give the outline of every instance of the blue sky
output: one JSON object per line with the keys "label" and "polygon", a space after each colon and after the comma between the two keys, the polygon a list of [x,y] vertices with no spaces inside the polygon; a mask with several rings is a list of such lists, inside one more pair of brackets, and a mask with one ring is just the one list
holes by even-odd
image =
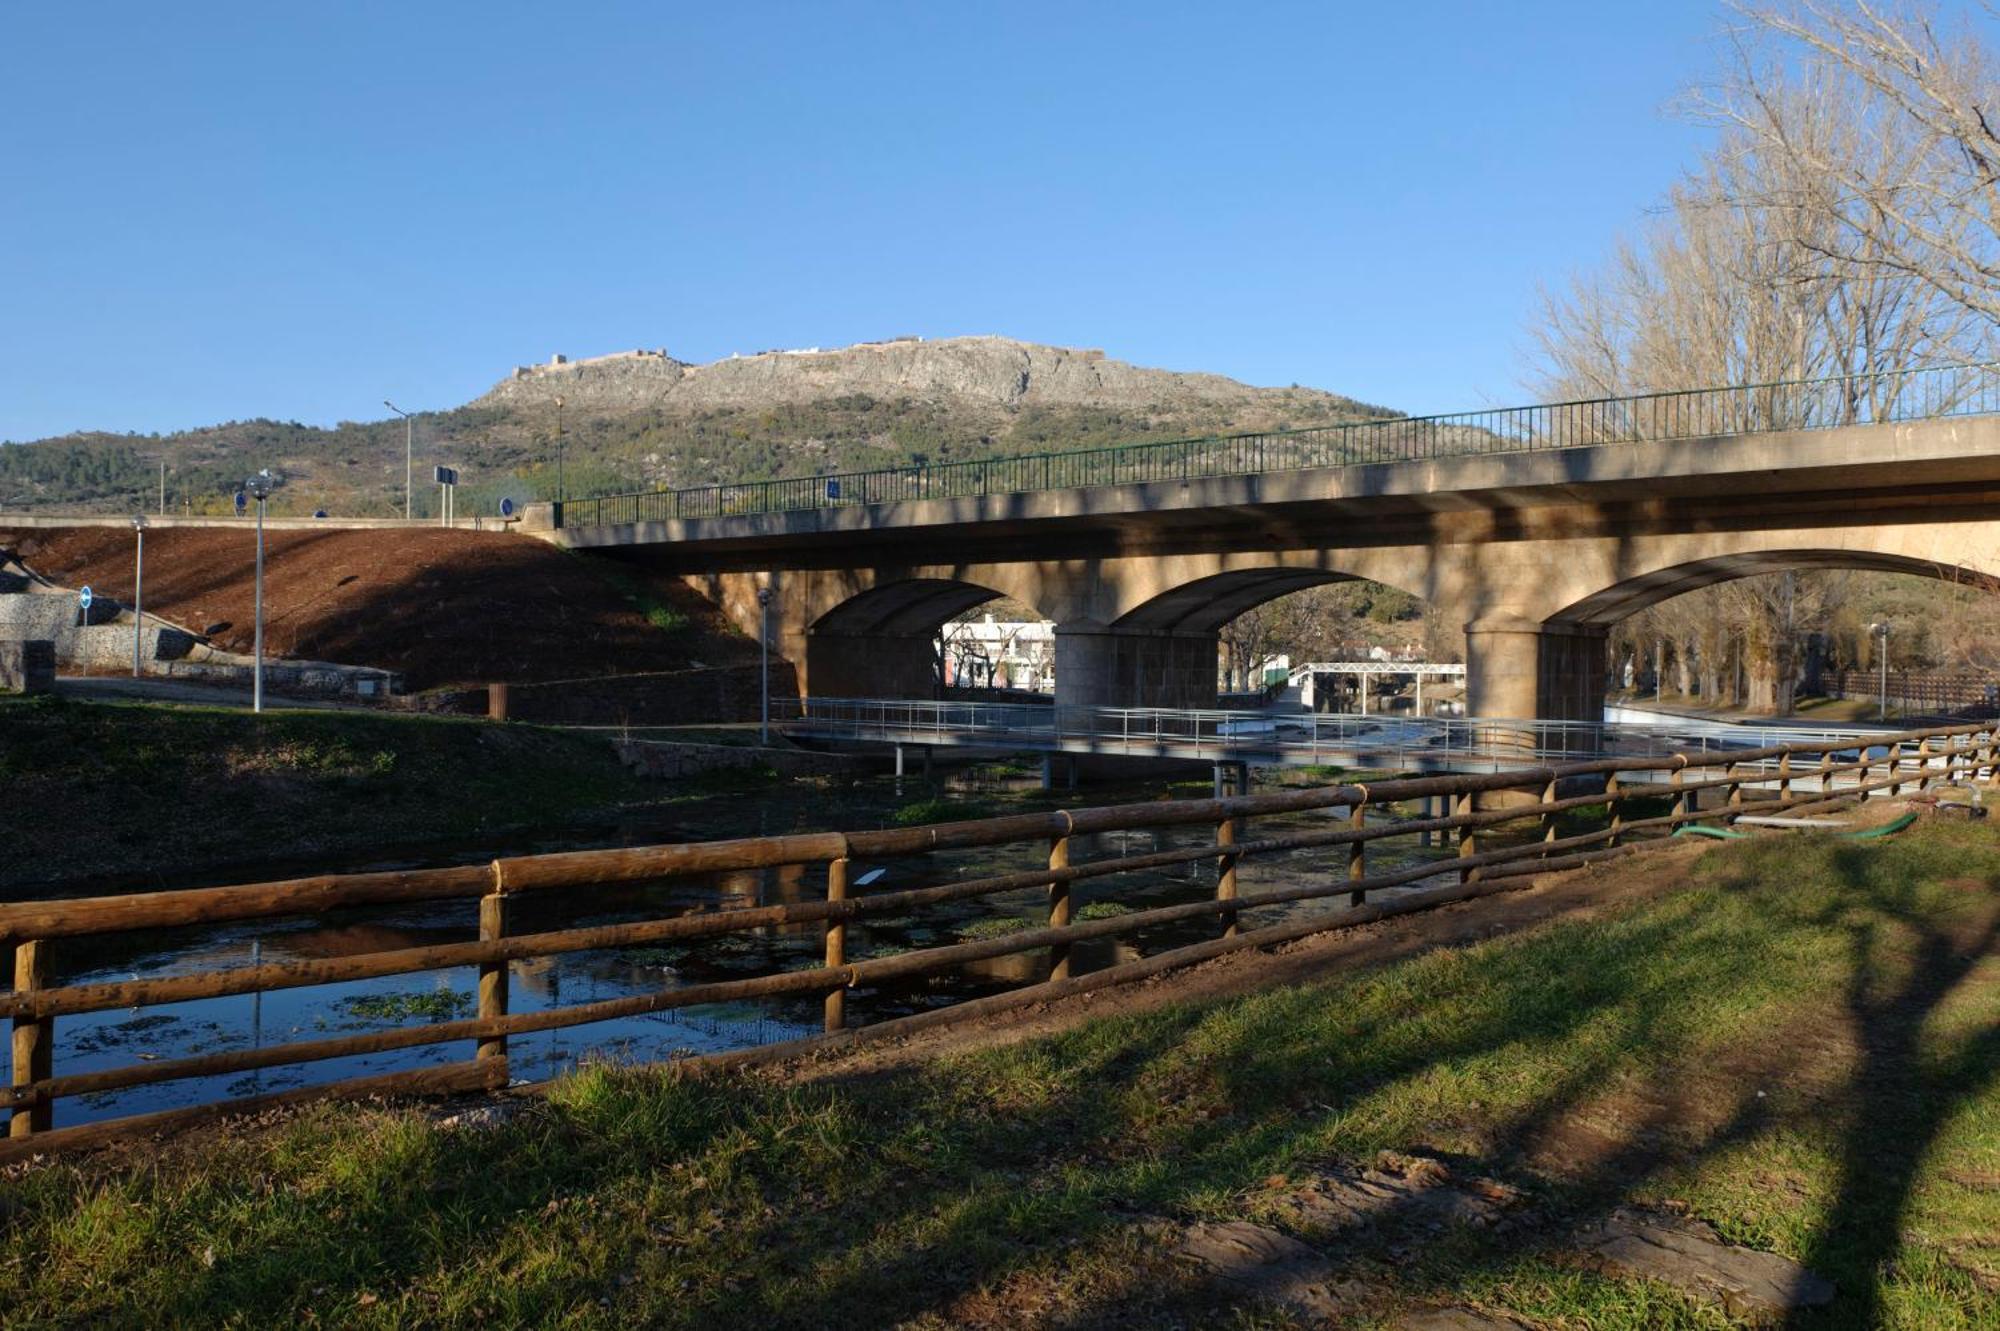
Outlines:
{"label": "blue sky", "polygon": [[1520,400],[1535,286],[1593,262],[1652,206],[1704,138],[1667,109],[1677,92],[1709,71],[1722,11],[1713,3],[1091,4],[225,4],[14,5],[0,20],[0,440],[86,429],[165,430],[257,415],[324,423],[465,402],[520,362],[649,346],[689,359],[908,334],[999,333],[1269,384],[1305,383],[1418,412]]}

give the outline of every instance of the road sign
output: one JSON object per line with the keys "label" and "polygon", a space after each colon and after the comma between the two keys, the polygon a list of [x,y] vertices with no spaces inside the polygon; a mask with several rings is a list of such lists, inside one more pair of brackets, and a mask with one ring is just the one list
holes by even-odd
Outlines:
{"label": "road sign", "polygon": [[94,594],[92,588],[88,585],[83,585],[78,594],[80,609],[87,611],[94,602]]}
{"label": "road sign", "polygon": [[500,502],[499,507],[500,514],[503,518],[512,517],[515,511],[515,501],[510,497],[503,497]]}
{"label": "road sign", "polygon": [[442,485],[456,485],[459,479],[457,471],[453,468],[440,465],[434,468],[435,476],[435,482]]}
{"label": "road sign", "polygon": [[247,509],[248,499],[246,492],[240,489],[234,494],[234,506],[238,515],[244,514]]}

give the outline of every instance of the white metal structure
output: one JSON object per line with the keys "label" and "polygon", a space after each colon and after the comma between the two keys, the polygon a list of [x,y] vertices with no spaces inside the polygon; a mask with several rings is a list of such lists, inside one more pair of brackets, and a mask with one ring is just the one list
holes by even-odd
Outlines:
{"label": "white metal structure", "polygon": [[1416,692],[1414,712],[1419,717],[1424,716],[1423,687],[1426,678],[1464,681],[1467,667],[1462,663],[1433,663],[1385,659],[1342,662],[1312,662],[1292,668],[1287,678],[1288,687],[1301,689],[1301,701],[1309,709],[1314,705],[1313,680],[1317,675],[1348,675],[1357,677],[1360,714],[1367,714],[1372,681],[1378,676],[1414,678]]}

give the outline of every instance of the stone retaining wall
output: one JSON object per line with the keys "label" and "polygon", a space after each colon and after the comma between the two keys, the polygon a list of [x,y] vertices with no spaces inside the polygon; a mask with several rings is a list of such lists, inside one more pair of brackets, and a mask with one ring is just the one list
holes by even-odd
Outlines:
{"label": "stone retaining wall", "polygon": [[42,640],[0,640],[0,692],[47,693],[53,689],[55,680],[55,650],[52,641]]}

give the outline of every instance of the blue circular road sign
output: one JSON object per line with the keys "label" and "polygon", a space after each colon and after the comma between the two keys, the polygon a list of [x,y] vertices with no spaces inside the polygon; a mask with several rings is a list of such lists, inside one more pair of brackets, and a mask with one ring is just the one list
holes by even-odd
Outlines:
{"label": "blue circular road sign", "polygon": [[499,508],[501,517],[511,517],[515,510],[515,501],[510,497],[503,497],[500,502]]}
{"label": "blue circular road sign", "polygon": [[88,585],[84,585],[79,591],[78,596],[80,607],[84,610],[88,610],[94,601],[94,594],[92,588]]}

